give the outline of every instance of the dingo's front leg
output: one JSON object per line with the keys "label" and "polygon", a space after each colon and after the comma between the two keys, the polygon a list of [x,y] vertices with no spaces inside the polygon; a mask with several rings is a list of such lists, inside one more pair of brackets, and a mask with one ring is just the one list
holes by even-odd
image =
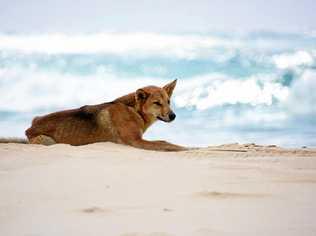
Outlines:
{"label": "dingo's front leg", "polygon": [[187,148],[177,145],[169,143],[165,141],[149,141],[141,139],[138,139],[131,142],[130,145],[135,147],[149,150],[164,151],[183,151],[187,150]]}

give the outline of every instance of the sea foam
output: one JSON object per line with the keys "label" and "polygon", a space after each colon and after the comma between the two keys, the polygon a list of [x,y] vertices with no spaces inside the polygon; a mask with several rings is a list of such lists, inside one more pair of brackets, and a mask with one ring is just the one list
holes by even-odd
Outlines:
{"label": "sea foam", "polygon": [[[30,124],[32,117],[53,111],[109,101],[147,85],[156,85],[161,86],[178,77],[178,83],[172,101],[172,105],[177,114],[176,122],[169,124],[159,123],[150,129],[146,137],[151,138],[166,138],[177,143],[198,145],[234,141],[257,142],[269,143],[273,136],[276,143],[287,146],[308,145],[316,145],[315,116],[315,102],[316,77],[315,66],[316,38],[307,35],[257,34],[242,35],[198,34],[160,34],[138,33],[100,33],[87,35],[48,34],[42,35],[0,35],[0,136],[23,136],[24,129]],[[295,142],[288,140],[287,135],[295,137]]]}

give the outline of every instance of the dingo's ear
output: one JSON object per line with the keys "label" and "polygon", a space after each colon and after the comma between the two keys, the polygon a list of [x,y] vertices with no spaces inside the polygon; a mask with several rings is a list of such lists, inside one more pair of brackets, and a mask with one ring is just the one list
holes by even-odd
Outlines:
{"label": "dingo's ear", "polygon": [[162,88],[167,92],[167,93],[170,98],[172,94],[177,82],[177,79],[175,79],[175,80],[170,83],[169,83]]}
{"label": "dingo's ear", "polygon": [[148,96],[148,94],[142,89],[138,89],[136,92],[136,101],[145,101]]}

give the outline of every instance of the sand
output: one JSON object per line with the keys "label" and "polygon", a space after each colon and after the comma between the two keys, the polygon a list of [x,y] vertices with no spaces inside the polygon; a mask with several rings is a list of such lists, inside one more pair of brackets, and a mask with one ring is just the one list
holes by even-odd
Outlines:
{"label": "sand", "polygon": [[0,144],[0,235],[7,236],[67,236],[71,235],[84,236],[102,235],[109,236],[178,236],[241,235],[316,235],[316,150],[306,148],[288,150],[273,146],[260,146],[253,144],[242,145],[230,144],[176,153],[147,151],[109,143],[98,143],[79,147],[60,144],[47,147],[39,145],[19,144]]}

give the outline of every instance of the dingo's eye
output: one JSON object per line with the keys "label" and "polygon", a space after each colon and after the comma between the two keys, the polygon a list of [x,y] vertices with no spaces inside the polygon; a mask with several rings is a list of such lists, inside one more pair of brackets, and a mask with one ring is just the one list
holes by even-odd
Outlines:
{"label": "dingo's eye", "polygon": [[163,105],[159,102],[154,102],[155,105],[159,106]]}
{"label": "dingo's eye", "polygon": [[170,104],[170,100],[168,100],[167,103]]}

